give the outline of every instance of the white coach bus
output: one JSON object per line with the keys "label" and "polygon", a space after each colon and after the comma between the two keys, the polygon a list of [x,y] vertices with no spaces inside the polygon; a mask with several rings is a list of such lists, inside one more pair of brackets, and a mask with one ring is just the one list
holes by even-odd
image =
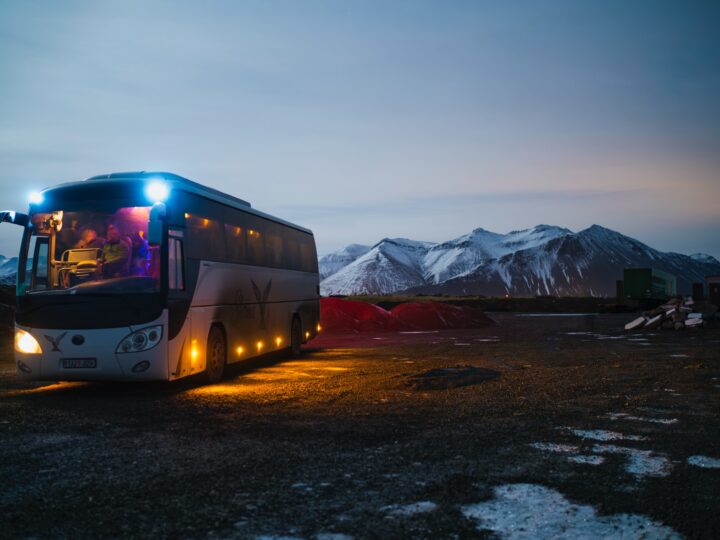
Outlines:
{"label": "white coach bus", "polygon": [[319,332],[319,276],[314,238],[311,231],[252,209],[249,203],[173,174],[140,172],[108,174],[57,186],[32,195],[28,214],[6,211],[0,213],[0,220],[25,227],[18,265],[15,343],[16,372],[23,378],[41,380],[173,380],[202,372],[210,383],[222,380],[225,365],[283,348],[300,355],[301,345]]}

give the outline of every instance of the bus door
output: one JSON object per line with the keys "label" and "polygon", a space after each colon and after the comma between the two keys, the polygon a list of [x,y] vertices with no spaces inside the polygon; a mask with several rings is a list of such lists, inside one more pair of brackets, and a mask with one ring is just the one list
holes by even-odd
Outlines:
{"label": "bus door", "polygon": [[168,296],[169,326],[168,331],[173,334],[168,343],[168,358],[170,379],[178,378],[192,373],[194,357],[193,351],[198,346],[192,343],[192,325],[190,305],[190,299],[186,284],[186,268],[184,254],[184,235],[182,230],[171,228],[168,232],[168,257],[167,261],[168,283]]}

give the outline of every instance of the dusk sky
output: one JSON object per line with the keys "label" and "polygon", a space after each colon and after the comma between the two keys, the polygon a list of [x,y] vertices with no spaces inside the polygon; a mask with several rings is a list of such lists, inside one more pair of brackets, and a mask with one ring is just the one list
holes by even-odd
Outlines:
{"label": "dusk sky", "polygon": [[[369,1],[35,2],[3,0],[0,4],[0,207],[25,211],[30,190],[113,171],[169,170],[250,201],[257,208],[314,229],[320,254],[352,242],[372,244],[387,236],[440,242],[481,227],[501,233],[545,223],[579,230],[597,222],[658,248],[686,253],[705,252],[720,258],[720,1],[560,1],[472,2]],[[19,229],[5,224],[0,229],[0,254],[17,254]]]}

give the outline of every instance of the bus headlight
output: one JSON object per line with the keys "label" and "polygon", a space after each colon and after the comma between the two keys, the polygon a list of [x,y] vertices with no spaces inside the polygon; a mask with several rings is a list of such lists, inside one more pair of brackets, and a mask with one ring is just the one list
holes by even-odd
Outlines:
{"label": "bus headlight", "polygon": [[15,351],[26,354],[42,354],[42,350],[40,345],[36,339],[29,333],[16,327],[15,334]]}
{"label": "bus headlight", "polygon": [[159,343],[162,336],[162,326],[158,325],[141,329],[128,335],[121,341],[116,350],[116,353],[129,353],[145,351],[154,347]]}

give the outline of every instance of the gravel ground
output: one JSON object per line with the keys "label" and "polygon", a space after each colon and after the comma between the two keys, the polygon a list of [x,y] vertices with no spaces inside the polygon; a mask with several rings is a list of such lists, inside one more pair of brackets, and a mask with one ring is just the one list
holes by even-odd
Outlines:
{"label": "gravel ground", "polygon": [[0,366],[0,517],[3,537],[65,537],[300,538],[330,540],[353,538],[486,538],[494,532],[509,537],[554,537],[560,532],[658,537],[718,538],[720,529],[720,447],[720,329],[628,335],[619,332],[628,315],[540,316],[497,314],[498,326],[472,331],[364,336],[325,336],[313,342],[300,361],[273,356],[241,365],[223,384],[203,387],[191,380],[168,384],[25,383],[15,379],[8,344],[2,344]]}

